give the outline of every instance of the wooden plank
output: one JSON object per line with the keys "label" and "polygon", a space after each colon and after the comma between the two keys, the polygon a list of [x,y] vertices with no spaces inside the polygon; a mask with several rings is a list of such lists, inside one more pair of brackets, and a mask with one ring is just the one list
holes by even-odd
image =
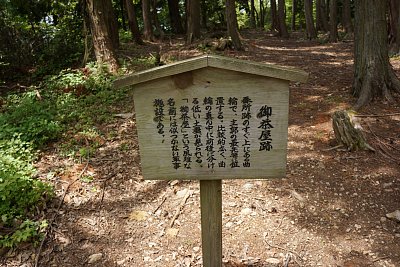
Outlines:
{"label": "wooden plank", "polygon": [[213,55],[208,57],[208,66],[213,67],[220,68],[252,74],[292,81],[306,82],[308,78],[308,73],[301,70],[296,69],[287,67],[282,67],[277,65],[267,64],[224,57],[223,57]]}
{"label": "wooden plank", "polygon": [[203,257],[203,267],[222,267],[222,185],[221,180],[201,180],[200,185],[201,218],[202,247]]}
{"label": "wooden plank", "polygon": [[207,65],[207,56],[198,57],[181,61],[174,63],[158,67],[124,76],[116,80],[115,80],[113,84],[114,88],[120,88],[141,83],[152,80],[169,76],[175,75],[183,72],[190,71],[206,67]]}
{"label": "wooden plank", "polygon": [[[134,95],[136,116],[142,167],[144,179],[231,179],[244,178],[255,179],[284,177],[286,169],[287,128],[288,124],[288,98],[289,94],[288,81],[214,68],[203,68],[178,77],[167,77],[144,83],[137,88]],[[228,167],[222,168],[217,165],[213,168],[208,168],[206,147],[207,139],[207,133],[204,128],[201,138],[203,159],[203,163],[197,163],[194,154],[196,150],[193,131],[194,120],[191,113],[188,122],[190,127],[189,134],[189,149],[192,155],[190,169],[182,168],[174,169],[172,162],[170,119],[167,102],[170,98],[176,100],[177,113],[176,120],[180,128],[182,121],[179,107],[186,105],[193,109],[192,99],[197,98],[202,102],[205,97],[211,97],[215,100],[219,97],[225,98],[224,117],[223,122],[217,119],[217,108],[214,101],[212,108],[212,115],[214,119],[214,135],[215,150],[219,149],[216,129],[220,126],[225,126],[227,131],[225,161]],[[271,122],[274,128],[270,130],[274,148],[269,151],[259,151],[260,142],[259,138],[263,130],[259,128],[262,118],[257,118],[257,112],[265,105],[271,107],[273,111]],[[247,139],[251,144],[251,167],[243,167],[244,159],[243,145],[245,141],[243,132],[242,107],[241,100],[247,96],[252,99],[250,126],[251,132]],[[237,137],[239,152],[238,160],[241,166],[233,168],[229,167],[231,154],[229,124],[233,119],[237,120],[239,127]],[[155,108],[153,104],[155,99],[162,99],[164,103],[164,137],[157,132],[157,123],[155,119]],[[238,112],[234,113],[229,109],[227,101],[229,97],[238,97]],[[178,137],[181,161],[183,166],[182,129],[179,129]],[[205,113],[203,112],[199,121],[202,126],[206,125]],[[216,164],[223,160],[219,153],[215,153]],[[201,104],[201,109],[205,110],[205,106]]]}
{"label": "wooden plank", "polygon": [[160,78],[175,75],[183,72],[197,70],[206,67],[213,67],[252,74],[286,80],[304,82],[308,80],[308,74],[304,71],[292,68],[269,64],[266,64],[243,60],[213,55],[207,55],[185,60],[159,67],[128,75],[115,80],[113,86],[117,88],[133,85]]}

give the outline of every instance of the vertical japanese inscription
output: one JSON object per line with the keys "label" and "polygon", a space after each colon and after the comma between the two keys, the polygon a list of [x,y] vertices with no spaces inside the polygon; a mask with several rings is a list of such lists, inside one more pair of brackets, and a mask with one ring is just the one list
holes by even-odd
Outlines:
{"label": "vertical japanese inscription", "polygon": [[217,133],[217,142],[219,158],[218,165],[219,168],[225,168],[226,166],[226,154],[225,156],[226,148],[226,128],[224,124],[224,115],[223,110],[225,106],[224,99],[224,97],[217,97],[216,104],[217,116],[218,120]]}
{"label": "vertical japanese inscription", "polygon": [[201,111],[202,113],[201,107],[200,107],[198,98],[194,98],[192,102],[193,105],[191,109],[192,111],[192,116],[194,121],[193,123],[193,127],[192,132],[194,136],[194,140],[195,152],[196,163],[200,164],[203,162],[202,157],[203,157],[202,152],[203,143],[202,142],[202,126],[200,121],[201,117]]}
{"label": "vertical japanese inscription", "polygon": [[188,105],[189,101],[188,99],[183,99],[185,103],[180,107],[180,111],[181,117],[180,115],[181,125],[182,142],[183,146],[183,160],[184,168],[189,169],[191,169],[192,156],[189,145],[190,143],[189,135],[190,131],[189,116],[189,112],[190,110]]}
{"label": "vertical japanese inscription", "polygon": [[239,130],[238,125],[238,120],[236,119],[237,113],[238,103],[238,99],[235,97],[230,97],[228,100],[229,107],[232,111],[234,115],[234,117],[230,122],[229,128],[230,138],[230,153],[231,161],[230,166],[231,168],[235,168],[240,167],[238,159],[239,155],[239,147],[238,134]]}
{"label": "vertical japanese inscription", "polygon": [[205,97],[203,103],[203,104],[205,108],[205,118],[206,140],[206,144],[207,158],[208,168],[209,168],[213,169],[215,165],[215,158],[214,141],[213,122],[214,116],[213,118],[212,112],[213,98],[211,97]]}
{"label": "vertical japanese inscription", "polygon": [[162,145],[165,141],[170,144],[171,164],[174,169],[191,169],[196,168],[221,169],[248,168],[252,167],[252,151],[271,151],[273,147],[272,133],[274,126],[271,119],[273,115],[271,106],[260,104],[255,105],[249,96],[237,97],[233,96],[227,97],[213,97],[207,96],[201,99],[197,98],[175,100],[174,98],[153,100],[155,131],[159,135]]}
{"label": "vertical japanese inscription", "polygon": [[170,129],[169,131],[171,140],[172,164],[174,169],[179,169],[181,166],[181,161],[179,151],[178,130],[177,116],[177,112],[174,99],[170,98],[168,101],[169,110],[168,111],[170,122]]}
{"label": "vertical japanese inscription", "polygon": [[258,139],[259,139],[260,143],[259,151],[269,151],[273,149],[272,143],[271,130],[271,129],[275,127],[272,126],[270,117],[272,116],[272,107],[270,107],[266,105],[265,105],[260,108],[260,109],[257,115],[257,117],[261,119],[260,125],[257,127],[261,129],[261,133]]}
{"label": "vertical japanese inscription", "polygon": [[162,137],[162,142],[164,142],[164,136],[165,138],[164,131],[164,126],[163,122],[164,118],[164,101],[161,99],[156,99],[153,101],[154,113],[155,113],[154,120],[157,124],[157,131],[163,138]]}
{"label": "vertical japanese inscription", "polygon": [[252,103],[253,101],[247,96],[242,98],[242,126],[243,137],[244,141],[242,145],[243,149],[243,167],[247,168],[251,167],[250,159],[251,155],[250,150],[251,146],[250,137],[250,129],[251,109]]}

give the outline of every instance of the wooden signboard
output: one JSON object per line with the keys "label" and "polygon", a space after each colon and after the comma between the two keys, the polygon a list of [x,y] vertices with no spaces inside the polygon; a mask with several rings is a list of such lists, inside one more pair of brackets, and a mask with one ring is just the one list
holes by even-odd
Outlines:
{"label": "wooden signboard", "polygon": [[200,179],[201,224],[202,235],[203,267],[222,267],[222,179],[250,178],[276,178],[285,176],[288,117],[289,81],[305,81],[308,75],[304,72],[275,66],[216,56],[203,56],[123,77],[115,82],[115,87],[134,86],[134,95],[136,118],[143,175],[144,179]]}
{"label": "wooden signboard", "polygon": [[303,81],[307,77],[304,72],[291,69],[215,56],[204,56],[132,75],[117,81],[116,86],[135,85],[134,98],[142,168],[144,179],[194,179],[205,180],[247,178],[264,178],[281,177],[285,176],[286,162],[289,87],[289,80]]}

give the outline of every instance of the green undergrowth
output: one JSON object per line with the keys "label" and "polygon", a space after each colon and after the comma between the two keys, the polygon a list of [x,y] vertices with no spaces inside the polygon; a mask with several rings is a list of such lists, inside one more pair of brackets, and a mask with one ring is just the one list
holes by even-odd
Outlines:
{"label": "green undergrowth", "polygon": [[90,156],[101,143],[95,137],[101,135],[95,130],[97,125],[107,122],[112,118],[112,105],[124,98],[126,91],[114,90],[111,87],[113,77],[101,68],[93,64],[89,64],[83,69],[69,69],[62,71],[57,75],[48,77],[37,86],[33,86],[26,92],[19,94],[12,93],[0,99],[0,169],[0,247],[13,247],[23,242],[35,243],[39,240],[48,223],[43,218],[42,212],[45,205],[54,195],[52,186],[47,182],[36,178],[37,174],[33,163],[37,160],[38,151],[45,148],[50,142],[69,139],[74,140],[73,136],[83,136],[86,141],[76,144],[76,149],[85,157]]}

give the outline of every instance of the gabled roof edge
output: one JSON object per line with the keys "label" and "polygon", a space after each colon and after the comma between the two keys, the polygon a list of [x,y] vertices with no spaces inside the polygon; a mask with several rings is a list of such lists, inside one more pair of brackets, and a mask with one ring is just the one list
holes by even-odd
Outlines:
{"label": "gabled roof edge", "polygon": [[213,55],[207,55],[181,61],[163,66],[154,68],[122,77],[114,81],[113,86],[116,88],[120,88],[156,79],[174,75],[184,72],[191,71],[207,67],[212,67],[230,70],[245,73],[258,75],[266,77],[270,77],[285,80],[303,82],[307,81],[308,73],[301,70],[269,64],[260,63]]}

